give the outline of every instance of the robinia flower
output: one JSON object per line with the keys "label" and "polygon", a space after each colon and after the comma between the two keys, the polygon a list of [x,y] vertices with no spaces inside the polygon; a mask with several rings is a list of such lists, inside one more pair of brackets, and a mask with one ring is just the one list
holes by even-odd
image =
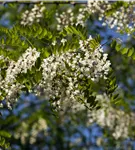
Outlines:
{"label": "robinia flower", "polygon": [[7,102],[7,104],[10,108],[10,104],[12,104],[16,101],[17,97],[17,95],[21,90],[24,86],[16,81],[18,74],[23,73],[27,73],[27,70],[29,70],[34,66],[37,59],[40,55],[40,52],[36,51],[36,49],[34,48],[29,47],[22,56],[21,55],[17,62],[13,61],[14,60],[9,60],[8,65],[6,69],[6,75],[4,79],[1,76],[0,87],[0,97],[4,99],[5,98]]}
{"label": "robinia flower", "polygon": [[45,9],[45,5],[44,7],[42,2],[39,7],[39,5],[34,5],[34,6],[31,10],[27,10],[22,14],[21,21],[21,25],[25,25],[23,26],[28,25],[32,25],[34,21],[35,22],[40,22],[40,20],[43,16],[43,12]]}
{"label": "robinia flower", "polygon": [[[69,102],[70,104],[75,101],[79,101],[80,99],[86,102],[87,101],[87,97],[85,97],[85,90],[81,87],[85,86],[86,83],[89,79],[93,82],[98,82],[100,78],[106,79],[110,68],[111,63],[110,62],[110,61],[106,59],[108,58],[107,54],[104,54],[101,46],[100,46],[93,51],[90,45],[90,41],[92,40],[91,36],[90,38],[84,41],[80,41],[79,44],[79,50],[69,50],[68,52],[58,55],[53,55],[43,60],[41,67],[43,68],[43,79],[38,87],[43,88],[46,99],[52,99],[54,102],[54,106],[58,105],[60,106],[65,103]],[[62,109],[62,107],[59,108]]]}
{"label": "robinia flower", "polygon": [[133,2],[128,2],[128,6],[122,6],[113,13],[110,14],[112,15],[106,16],[105,14],[100,17],[102,18],[100,18],[103,22],[104,27],[106,25],[107,25],[111,28],[116,28],[116,31],[121,32],[119,31],[125,32],[132,33],[133,29],[134,31],[135,23],[134,21],[135,17],[135,10],[134,12],[135,7],[135,3]]}
{"label": "robinia flower", "polygon": [[56,15],[56,19],[58,23],[57,26],[57,30],[61,30],[65,27],[69,25],[73,25],[74,23],[74,18],[75,20],[74,15],[74,13],[73,15],[72,9],[68,9],[66,12],[62,12],[60,15],[57,11]]}
{"label": "robinia flower", "polygon": [[117,10],[108,15],[107,16],[106,12],[113,9],[112,8],[113,3],[109,3],[108,1],[88,0],[88,4],[87,7],[82,9],[83,15],[83,19],[86,15],[86,13],[91,14],[98,14],[98,20],[101,21],[102,21],[102,25],[104,26],[108,25],[111,29],[112,28],[116,29],[116,31],[120,32],[120,31],[128,33],[128,35],[134,31],[135,24],[134,21],[135,17],[135,13],[134,9],[135,7],[135,3],[133,2],[127,2],[127,5],[123,5],[117,8]]}
{"label": "robinia flower", "polygon": [[101,126],[102,127],[108,127],[112,133],[112,135],[116,140],[120,138],[128,138],[129,136],[129,132],[131,125],[131,124],[135,124],[134,119],[135,114],[133,113],[129,113],[129,114],[125,112],[124,111],[119,109],[113,108],[110,102],[110,100],[106,94],[102,95],[98,95],[97,94],[96,99],[101,105],[101,109],[97,110],[93,110],[92,112],[88,113],[89,122],[88,124],[89,126],[89,123],[93,123],[95,122]]}

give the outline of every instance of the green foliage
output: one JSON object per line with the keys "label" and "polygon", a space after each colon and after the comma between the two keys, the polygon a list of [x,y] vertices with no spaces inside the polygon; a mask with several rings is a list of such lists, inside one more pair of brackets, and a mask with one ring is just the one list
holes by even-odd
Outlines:
{"label": "green foliage", "polygon": [[86,29],[85,30],[82,26],[78,25],[79,26],[69,26],[64,28],[60,33],[61,35],[66,36],[68,35],[66,34],[72,35],[72,36],[76,35],[76,37],[81,39],[84,40],[86,39],[86,34],[87,36]]}
{"label": "green foliage", "polygon": [[3,130],[1,131],[0,132],[0,147],[5,148],[3,149],[8,149],[10,147],[10,143],[8,141],[9,138],[11,138],[11,134],[8,132]]}
{"label": "green foliage", "polygon": [[42,26],[38,24],[34,24],[31,26],[26,26],[28,27],[20,26],[21,25],[14,26],[13,31],[14,32],[19,32],[20,36],[29,37],[36,38],[41,40],[42,39],[51,39],[52,37],[52,35],[50,31],[45,28],[47,27],[42,27]]}
{"label": "green foliage", "polygon": [[123,44],[116,41],[118,40],[113,40],[113,42],[111,44],[112,48],[116,50],[116,51],[121,53],[121,54],[131,58],[134,60],[135,58],[135,52],[134,47],[130,47],[130,48],[123,46]]}
{"label": "green foliage", "polygon": [[[17,61],[21,55],[25,52],[28,47],[36,48],[37,51],[40,52],[40,57],[36,61],[34,66],[25,73],[20,73],[16,75],[15,83],[19,83],[25,86],[20,90],[27,94],[34,91],[34,89],[38,86],[42,79],[42,71],[41,66],[43,59],[47,58],[53,54],[62,54],[70,50],[71,54],[75,49],[77,54],[79,51],[79,40],[85,40],[89,37],[90,29],[93,35],[94,33],[94,38],[88,42],[93,53],[95,49],[98,49],[102,46],[106,46],[100,44],[104,38],[110,41],[110,37],[106,33],[107,28],[99,27],[94,23],[94,20],[89,20],[89,13],[85,13],[85,18],[81,19],[89,24],[85,28],[80,25],[72,25],[70,24],[64,28],[60,31],[56,30],[57,23],[54,16],[57,11],[56,9],[63,9],[59,12],[63,12],[68,7],[63,4],[59,6],[51,6],[47,5],[47,7],[43,14],[45,14],[39,23],[35,23],[35,22],[31,25],[20,25],[20,18],[21,14],[24,10],[32,8],[33,4],[24,5],[20,4],[12,4],[8,3],[6,7],[2,7],[0,14],[2,19],[2,16],[6,17],[5,13],[9,10],[10,15],[8,16],[9,24],[9,28],[5,27],[1,25],[0,30],[0,54],[7,58],[6,60],[0,60],[0,74],[2,79],[5,79],[6,75],[6,71],[9,65],[11,60]],[[134,74],[135,74],[134,70],[135,50],[131,38],[128,43],[121,42],[117,39],[111,41],[111,44],[108,44],[107,52],[109,55],[109,59],[111,59],[112,67],[105,81],[102,77],[97,84],[91,80],[86,80],[84,79],[80,80],[80,84],[79,88],[85,92],[85,97],[87,100],[79,98],[79,102],[83,105],[88,109],[87,111],[101,108],[100,104],[96,100],[96,96],[99,94],[106,94],[109,98],[113,107],[118,109],[124,108],[125,112],[133,112],[128,103],[132,102],[134,107],[134,91],[135,87],[134,80],[135,79]],[[52,150],[51,144],[56,144],[58,150],[64,147],[64,129],[62,129],[61,125],[67,125],[67,129],[70,129],[71,125],[69,126],[65,123],[67,118],[60,112],[55,112],[55,108],[54,110],[53,107],[46,108],[46,106],[51,105],[55,101],[51,100],[48,105],[42,105],[40,109],[35,111],[30,109],[32,106],[29,108],[23,109],[18,116],[12,115],[6,118],[6,120],[0,119],[1,126],[0,135],[0,147],[8,149],[10,138],[11,140],[12,129],[9,125],[13,124],[14,134],[22,125],[20,120],[20,116],[24,114],[30,114],[30,116],[22,121],[30,126],[26,130],[30,136],[31,132],[31,126],[36,123],[39,118],[44,118],[51,127],[51,132],[55,132],[53,136],[58,140],[54,141],[53,140],[49,143]],[[117,11],[122,6],[128,9],[129,4],[120,0],[119,2],[111,2],[111,8],[105,12],[105,17],[109,16]],[[79,115],[83,115],[81,124],[86,124],[85,120],[87,116],[83,116],[86,112],[81,111],[76,114],[80,120]],[[0,86],[0,92],[2,93],[0,96],[0,100],[3,100],[6,96],[6,92]],[[84,6],[74,6],[76,16],[79,11],[79,7],[84,8]],[[79,123],[75,119],[74,113],[73,113],[71,122],[77,124]],[[108,133],[107,133],[106,137],[110,137],[110,141],[114,144],[114,139]],[[130,33],[130,29],[126,27],[125,28],[126,33]],[[26,149],[27,147],[27,143],[24,147],[22,143],[21,148]],[[60,41],[63,39],[67,40],[64,44]],[[58,145],[59,139],[62,146]],[[54,45],[52,44],[55,40],[56,42]],[[69,68],[68,64],[67,62],[66,67]],[[130,78],[132,82],[128,83]],[[125,33],[122,30],[121,33]],[[102,35],[103,32],[106,35]],[[121,92],[118,92],[120,88]],[[21,95],[18,93],[18,97]],[[28,136],[27,139],[31,139]],[[43,97],[42,93],[40,96]],[[133,29],[132,33],[135,31]],[[60,76],[61,80],[63,78]],[[48,133],[51,135],[53,133]],[[15,141],[20,142],[14,139]],[[68,111],[70,112],[70,108]],[[8,130],[10,127],[10,131]],[[84,141],[86,140],[84,137]]]}

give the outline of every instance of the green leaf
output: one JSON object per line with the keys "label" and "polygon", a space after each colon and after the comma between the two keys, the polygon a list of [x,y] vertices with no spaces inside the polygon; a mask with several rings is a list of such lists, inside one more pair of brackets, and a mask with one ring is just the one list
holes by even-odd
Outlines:
{"label": "green leaf", "polygon": [[4,44],[5,43],[4,38],[2,38],[1,43]]}
{"label": "green leaf", "polygon": [[129,49],[127,56],[130,57],[132,56],[134,52],[134,48],[133,47]]}
{"label": "green leaf", "polygon": [[[67,26],[69,27],[65,27],[63,31],[64,32],[65,31],[69,34],[74,34],[78,36],[79,37],[81,37],[81,39],[85,40],[85,37],[82,32],[78,29],[76,28],[78,27],[71,26]],[[63,32],[59,33],[62,34],[62,33]]]}
{"label": "green leaf", "polygon": [[35,64],[36,68],[38,68],[39,69],[41,65],[41,61],[40,57],[39,57],[36,62]]}
{"label": "green leaf", "polygon": [[3,130],[1,131],[0,132],[0,136],[6,137],[9,138],[11,137],[11,134],[8,132]]}
{"label": "green leaf", "polygon": [[114,48],[116,47],[116,40],[113,40],[111,44],[111,47]]}
{"label": "green leaf", "polygon": [[132,56],[133,60],[135,60],[135,54],[134,52]]}
{"label": "green leaf", "polygon": [[115,84],[116,84],[116,79],[115,77],[112,81],[111,79],[110,86],[111,86]]}
{"label": "green leaf", "polygon": [[127,49],[126,47],[122,49],[121,52],[122,54],[126,54],[128,51],[128,47]]}
{"label": "green leaf", "polygon": [[0,146],[3,146],[5,143],[5,138],[2,137],[0,140]]}
{"label": "green leaf", "polygon": [[41,80],[42,76],[42,72],[40,71],[39,71],[35,73],[35,77],[34,78],[37,83]]}
{"label": "green leaf", "polygon": [[40,35],[41,34],[43,30],[42,31],[42,27],[39,27],[38,34]]}
{"label": "green leaf", "polygon": [[120,94],[115,94],[114,96],[113,94],[113,99],[117,99],[119,95]]}
{"label": "green leaf", "polygon": [[120,51],[121,49],[121,45],[117,43],[115,49],[116,47],[116,51]]}

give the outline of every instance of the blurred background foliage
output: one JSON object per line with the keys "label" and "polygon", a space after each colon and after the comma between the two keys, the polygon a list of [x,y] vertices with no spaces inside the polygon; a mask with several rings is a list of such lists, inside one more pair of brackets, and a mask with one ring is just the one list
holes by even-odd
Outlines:
{"label": "blurred background foliage", "polygon": [[[4,108],[0,108],[1,115],[0,118],[0,145],[1,149],[22,150],[88,150],[135,150],[135,124],[131,125],[130,133],[128,138],[121,138],[115,139],[112,135],[113,131],[106,126],[102,127],[96,121],[93,123],[89,123],[89,119],[88,115],[90,110],[88,109],[77,111],[71,111],[70,107],[66,112],[62,111],[55,111],[47,100],[44,100],[44,96],[38,97],[31,92],[27,92],[21,94],[16,105],[10,111],[4,104]],[[43,57],[48,57],[51,53],[55,53],[51,45],[56,39],[60,41],[62,37],[66,37],[68,33],[73,31],[63,31],[58,35],[56,30],[57,26],[56,13],[66,12],[68,8],[72,8],[76,19],[80,7],[84,8],[86,5],[75,4],[77,5],[67,4],[45,4],[46,9],[43,13],[43,17],[39,23],[35,23],[31,26],[21,26],[20,23],[22,13],[32,8],[34,4],[32,3],[4,3],[0,5],[0,54],[11,56],[12,59],[17,60],[20,55],[31,45],[39,50]],[[118,101],[112,101],[113,108],[124,110],[127,114],[134,113],[135,107],[135,73],[134,64],[135,66],[134,58],[135,58],[134,54],[130,58],[129,49],[135,49],[134,34],[129,35],[117,33],[115,30],[111,29],[107,26],[102,26],[100,21],[97,20],[98,13],[93,15],[86,14],[87,19],[85,30],[80,26],[78,30],[83,32],[83,36],[87,30],[87,36],[91,35],[96,38],[100,34],[101,42],[111,61],[113,71],[118,87],[116,94],[119,93],[120,97]],[[116,2],[111,11],[115,12],[121,5],[125,5],[125,3]],[[73,34],[67,38],[75,44],[77,36]],[[61,45],[59,43],[54,49],[60,49]],[[32,78],[32,83],[29,83],[32,88],[34,82]],[[69,44],[67,49],[74,46]],[[117,39],[121,39],[120,44]],[[6,39],[3,42],[3,37]],[[107,44],[103,44],[107,42]]]}

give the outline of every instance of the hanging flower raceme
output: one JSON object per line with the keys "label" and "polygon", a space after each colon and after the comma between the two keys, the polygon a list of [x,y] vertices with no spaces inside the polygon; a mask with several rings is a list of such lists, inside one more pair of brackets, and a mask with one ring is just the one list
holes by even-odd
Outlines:
{"label": "hanging flower raceme", "polygon": [[73,10],[75,9],[69,9],[66,11],[61,13],[61,15],[58,11],[56,14],[57,26],[57,30],[59,31],[63,29],[63,28],[68,26],[76,24],[74,25],[77,25],[75,26],[80,25],[84,27],[87,19],[87,15],[86,15],[88,12],[88,7],[83,7],[85,8],[79,8],[79,12],[76,17],[76,12],[75,14]]}
{"label": "hanging flower raceme", "polygon": [[128,6],[122,6],[114,12],[109,15],[108,16],[104,14],[104,15],[101,16],[100,20],[104,21],[103,22],[104,27],[106,25],[107,25],[111,28],[116,28],[116,31],[120,32],[120,31],[124,32],[128,32],[128,34],[133,31],[133,30],[135,26],[134,19],[135,21],[135,3],[133,2],[128,2]]}
{"label": "hanging flower raceme", "polygon": [[57,30],[59,30],[59,31],[63,29],[65,27],[69,25],[73,25],[74,23],[74,19],[75,19],[72,9],[68,9],[66,12],[62,12],[60,15],[57,11],[56,15],[56,19],[58,23],[57,26]]}
{"label": "hanging flower raceme", "polygon": [[[0,87],[0,94],[1,98],[5,98],[7,102],[7,104],[10,108],[10,104],[12,104],[16,101],[17,95],[19,92],[24,86],[16,81],[18,74],[23,73],[27,73],[27,70],[29,70],[34,66],[37,59],[40,55],[40,53],[35,50],[37,49],[29,47],[22,56],[21,55],[17,62],[13,61],[14,60],[8,62],[8,65],[6,69],[6,75],[4,79],[1,78]],[[4,96],[3,94],[4,92]]]}
{"label": "hanging flower raceme", "polygon": [[[40,117],[37,121],[32,124],[31,129],[30,131],[28,123],[24,122],[22,122],[21,126],[17,129],[17,133],[13,136],[17,139],[21,138],[20,139],[22,143],[22,144],[26,144],[27,142],[26,138],[27,140],[29,137],[29,141],[31,145],[32,144],[36,143],[37,139],[37,138],[41,137],[40,138],[42,137],[43,139],[46,134],[48,126],[46,120]],[[30,137],[29,135],[30,133]]]}
{"label": "hanging flower raceme", "polygon": [[93,110],[92,112],[88,113],[89,122],[88,124],[89,126],[89,123],[93,123],[95,122],[101,126],[102,127],[108,127],[109,129],[112,133],[112,135],[116,140],[120,138],[128,138],[130,132],[129,132],[131,125],[131,124],[135,124],[134,120],[135,114],[133,113],[127,113],[122,110],[118,109],[112,107],[110,100],[106,94],[102,95],[98,95],[96,96],[96,100],[100,103],[101,107],[99,110]]}
{"label": "hanging flower raceme", "polygon": [[21,21],[21,25],[25,25],[23,26],[27,25],[31,25],[35,22],[40,22],[40,20],[43,16],[43,12],[45,9],[45,5],[44,7],[42,2],[40,5],[34,5],[34,6],[31,10],[27,10],[22,14]]}
{"label": "hanging flower raceme", "polygon": [[110,68],[110,64],[111,64],[109,60],[107,60],[107,54],[103,54],[103,50],[100,46],[94,50],[93,50],[90,45],[90,41],[93,39],[90,37],[90,38],[84,41],[80,41],[79,44],[79,50],[74,49],[76,50],[69,51],[60,55],[53,55],[43,60],[42,66],[43,70],[43,79],[41,83],[40,82],[40,87],[43,88],[46,99],[50,99],[54,100],[54,106],[56,102],[57,104],[55,105],[61,105],[65,103],[70,103],[70,104],[75,101],[79,101],[80,99],[86,102],[87,101],[87,97],[85,97],[85,90],[82,88],[87,82],[89,80],[92,82],[98,82],[100,78],[102,78],[106,79],[106,77],[108,73]]}
{"label": "hanging flower raceme", "polygon": [[116,11],[112,12],[109,14],[106,13],[113,10],[111,9],[115,9],[111,6],[113,6],[113,3],[110,3],[107,1],[88,0],[88,4],[86,8],[82,9],[84,11],[82,11],[84,15],[83,19],[86,15],[86,13],[91,14],[98,14],[98,20],[101,21],[102,21],[102,25],[104,26],[108,25],[111,29],[112,28],[116,29],[116,31],[121,32],[127,32],[129,35],[132,32],[135,26],[134,19],[135,21],[135,13],[134,9],[135,7],[135,3],[133,2],[126,2],[128,3],[124,5],[124,4],[118,8],[116,8]]}
{"label": "hanging flower raceme", "polygon": [[111,6],[108,1],[99,0],[101,1],[95,0],[88,0],[87,9],[87,10],[89,13],[90,14],[95,13],[99,13],[99,15],[104,14],[106,10],[108,10]]}
{"label": "hanging flower raceme", "polygon": [[87,12],[87,7],[83,8],[79,8],[79,12],[76,18],[76,25],[81,25],[83,28],[86,24],[84,23],[86,23],[87,15],[86,16]]}
{"label": "hanging flower raceme", "polygon": [[72,24],[79,25],[80,25],[84,27],[86,25],[86,21],[90,15],[94,14],[95,13],[99,13],[99,18],[100,18],[105,15],[106,14],[104,14],[106,10],[110,8],[111,4],[110,6],[109,2],[105,1],[92,0],[88,0],[88,3],[86,7],[79,8],[78,13],[79,14],[74,13],[73,9],[68,9],[68,10],[64,12],[63,11],[60,15],[57,11],[56,15],[56,19],[58,23],[57,26],[57,30],[61,30],[65,27],[69,25],[74,25]]}

